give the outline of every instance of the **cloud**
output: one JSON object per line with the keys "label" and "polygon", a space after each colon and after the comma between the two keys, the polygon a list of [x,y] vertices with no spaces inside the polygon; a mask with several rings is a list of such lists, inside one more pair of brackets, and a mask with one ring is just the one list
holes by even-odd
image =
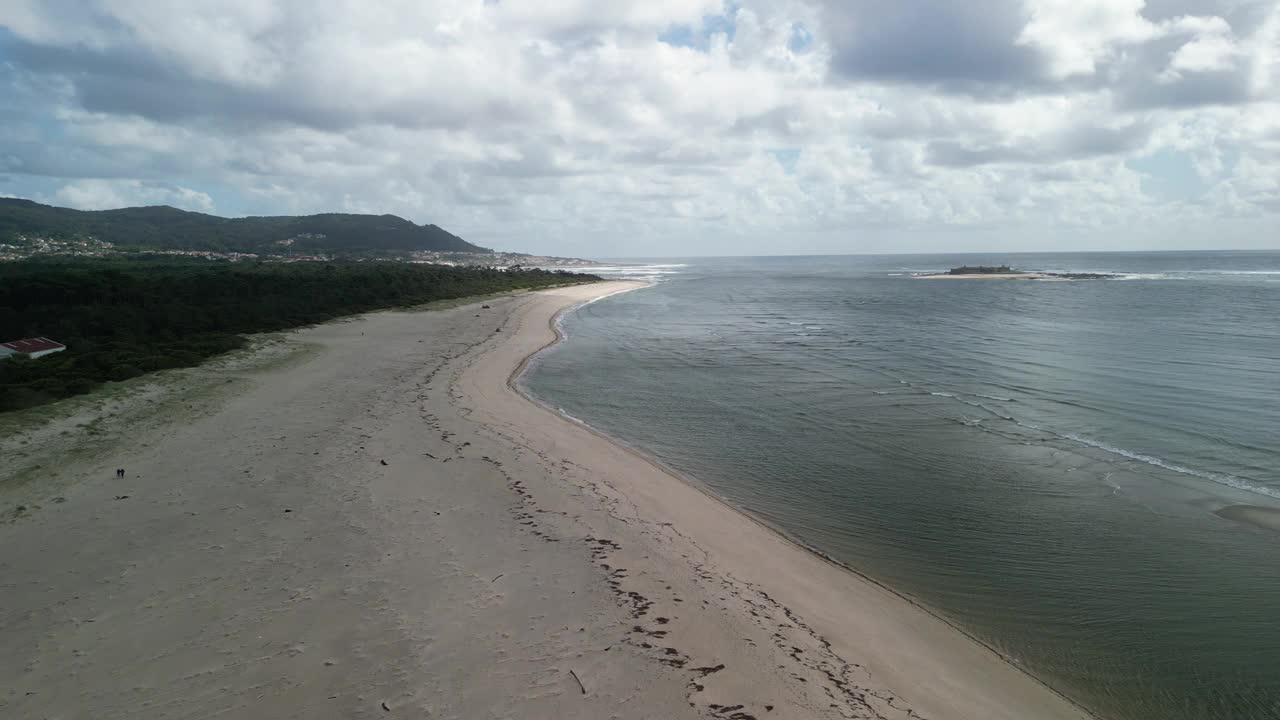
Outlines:
{"label": "cloud", "polygon": [[1096,127],[1082,126],[1072,127],[1057,135],[1022,144],[1013,143],[991,146],[972,146],[953,141],[933,141],[927,147],[927,161],[936,165],[955,167],[968,167],[991,163],[1049,164],[1068,160],[1125,154],[1141,147],[1149,137],[1150,129],[1137,124],[1114,127]]}
{"label": "cloud", "polygon": [[[0,172],[12,178],[5,190],[82,207],[164,203],[206,211],[259,214],[328,211],[390,212],[441,225],[484,245],[585,255],[945,249],[961,227],[976,237],[1017,237],[1032,245],[1053,234],[1016,228],[1087,228],[1112,238],[1172,227],[1171,242],[1208,237],[1223,218],[1239,218],[1247,241],[1279,212],[1267,174],[1280,160],[1280,0],[996,0],[971,4],[927,0],[727,0],[510,3],[479,0],[239,0],[156,4],[111,0],[11,0],[0,7],[0,95],[11,110],[0,120]],[[1168,202],[1144,181],[1169,154],[1196,168],[1195,202]]]}
{"label": "cloud", "polygon": [[213,200],[208,194],[184,187],[172,186],[168,187],[144,184],[138,181],[113,181],[94,179],[84,179],[65,184],[54,193],[52,200],[59,205],[85,210],[101,210],[150,205],[168,205],[182,209],[210,213],[214,210]]}
{"label": "cloud", "polygon": [[1247,40],[1256,34],[1269,36],[1276,21],[1276,0],[1213,0],[1196,3],[1160,2],[1152,9],[1145,0],[998,0],[974,4],[927,0],[887,4],[863,0],[848,2],[828,0],[824,4],[825,31],[834,52],[830,71],[843,82],[917,85],[944,93],[1002,97],[1114,90],[1120,104],[1154,107],[1247,102],[1268,96],[1274,99],[1275,87],[1248,83],[1254,64],[1275,61],[1274,50]]}
{"label": "cloud", "polygon": [[980,4],[958,3],[940,0],[886,3],[873,0],[830,0],[824,4],[824,28],[833,48],[831,71],[846,80],[864,80],[936,86],[949,91],[973,91],[1030,85],[1044,73],[1047,60],[1040,52],[1017,42],[1025,26],[1025,11],[1019,0],[993,0]]}

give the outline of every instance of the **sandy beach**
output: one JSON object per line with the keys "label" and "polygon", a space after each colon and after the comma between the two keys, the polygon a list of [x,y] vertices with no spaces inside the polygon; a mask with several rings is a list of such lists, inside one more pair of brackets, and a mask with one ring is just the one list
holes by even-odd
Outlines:
{"label": "sandy beach", "polygon": [[521,396],[513,379],[531,355],[555,340],[552,320],[567,307],[642,284],[613,282],[515,295],[443,310],[377,313],[289,333],[263,348],[264,358],[245,357],[130,385],[135,396],[113,399],[110,411],[81,403],[49,425],[8,432],[0,447],[23,456],[0,474],[0,636],[0,718],[841,718],[1017,720],[1088,718],[1087,714],[943,620],[885,588],[812,554],[628,449]]}

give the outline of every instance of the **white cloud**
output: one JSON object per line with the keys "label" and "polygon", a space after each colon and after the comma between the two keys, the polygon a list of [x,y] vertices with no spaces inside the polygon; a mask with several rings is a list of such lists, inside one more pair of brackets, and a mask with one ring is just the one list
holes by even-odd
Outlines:
{"label": "white cloud", "polygon": [[1197,72],[1232,70],[1242,53],[1228,33],[1203,34],[1180,47],[1173,55],[1169,68],[1172,72],[1184,71]]}
{"label": "white cloud", "polygon": [[183,187],[166,187],[146,184],[135,180],[119,180],[83,179],[65,184],[54,193],[53,199],[57,204],[84,210],[99,210],[148,205],[168,205],[182,209],[209,213],[214,210],[213,200],[208,194]]}
{"label": "white cloud", "polygon": [[1140,43],[1150,39],[1158,33],[1157,27],[1141,15],[1145,0],[1028,0],[1026,8],[1029,18],[1018,38],[1017,43],[1040,47],[1050,57],[1050,71],[1053,77],[1061,79],[1077,75],[1093,75],[1099,62],[1128,45]]}
{"label": "white cloud", "polygon": [[[1189,238],[1207,237],[1220,218],[1250,218],[1246,240],[1280,212],[1267,179],[1278,161],[1280,12],[1278,0],[994,0],[977,4],[924,0],[888,4],[871,0],[743,0],[498,3],[479,1],[236,0],[230,3],[13,0],[0,9],[0,23],[11,33],[0,88],[16,111],[1,121],[0,172],[14,179],[5,188],[60,186],[51,200],[86,208],[162,203],[205,210],[263,213],[332,211],[391,212],[441,225],[483,245],[592,255],[823,250],[943,249],[957,227],[1035,249],[1059,229],[1097,233],[1102,246],[1141,227],[1172,226]],[[1188,158],[1203,184],[1195,203],[1148,195],[1138,165],[1163,153]]]}

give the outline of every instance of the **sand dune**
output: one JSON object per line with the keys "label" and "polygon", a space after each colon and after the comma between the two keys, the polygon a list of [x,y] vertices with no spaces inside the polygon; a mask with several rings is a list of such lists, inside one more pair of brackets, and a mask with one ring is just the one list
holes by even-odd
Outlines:
{"label": "sand dune", "polygon": [[[0,527],[0,717],[27,718],[773,718],[1080,718],[1086,715],[976,642],[895,594],[812,555],[649,462],[520,396],[507,382],[527,356],[554,339],[549,322],[564,307],[637,284],[606,283],[523,295],[443,311],[380,313],[293,333],[286,343],[313,349],[292,364],[200,370],[226,376],[236,391],[204,395],[173,422],[130,425],[88,459],[58,450],[64,461],[19,489],[33,510]],[[186,408],[181,391],[162,401]]]}

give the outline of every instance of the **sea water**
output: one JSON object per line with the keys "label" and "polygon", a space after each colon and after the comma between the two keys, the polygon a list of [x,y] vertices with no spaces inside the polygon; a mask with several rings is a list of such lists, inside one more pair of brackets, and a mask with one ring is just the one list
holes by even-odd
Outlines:
{"label": "sea water", "polygon": [[[836,257],[665,260],[599,267],[601,274],[656,279],[655,286],[586,305],[563,318],[567,341],[538,357],[524,383],[540,399],[656,458],[781,531],[931,607],[1045,682],[1108,719],[1280,718],[1280,534],[1218,517],[1213,511],[1236,503],[1280,507],[1280,252]],[[921,280],[912,275],[967,264],[1007,264],[1027,270],[1118,273],[1118,279],[1062,282],[1011,280]]]}

